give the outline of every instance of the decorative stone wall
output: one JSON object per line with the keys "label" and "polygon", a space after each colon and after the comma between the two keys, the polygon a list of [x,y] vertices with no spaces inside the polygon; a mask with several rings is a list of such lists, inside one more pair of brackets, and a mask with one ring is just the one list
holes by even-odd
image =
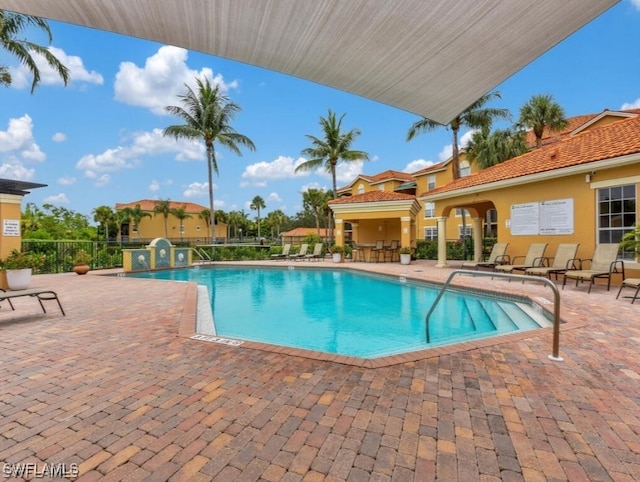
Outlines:
{"label": "decorative stone wall", "polygon": [[160,269],[166,269],[176,267],[185,267],[190,265],[192,260],[192,252],[191,248],[178,248],[174,246],[165,238],[155,238],[151,243],[144,248],[132,249],[123,249],[123,268],[124,272],[145,271]]}

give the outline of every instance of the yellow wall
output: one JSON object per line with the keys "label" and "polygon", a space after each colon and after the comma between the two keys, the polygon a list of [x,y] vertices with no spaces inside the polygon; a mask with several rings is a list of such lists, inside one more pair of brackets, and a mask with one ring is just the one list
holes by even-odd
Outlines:
{"label": "yellow wall", "polygon": [[[182,221],[183,229],[183,233],[180,232],[180,220],[174,216],[170,214],[167,220],[167,232],[165,236],[164,219],[164,215],[152,213],[152,217],[144,217],[140,222],[137,233],[132,231],[132,223],[130,226],[129,238],[134,239],[139,236],[146,239],[161,237],[166,237],[174,240],[182,238],[200,239],[204,242],[209,236],[207,233],[207,224],[195,213],[191,214],[193,218],[188,218]],[[219,222],[216,226],[216,238],[228,238],[227,225]]]}
{"label": "yellow wall", "polygon": [[[15,249],[21,251],[21,208],[22,196],[10,194],[0,194],[0,258],[4,259]],[[17,236],[5,235],[4,230],[5,219],[13,225],[17,221]]]}

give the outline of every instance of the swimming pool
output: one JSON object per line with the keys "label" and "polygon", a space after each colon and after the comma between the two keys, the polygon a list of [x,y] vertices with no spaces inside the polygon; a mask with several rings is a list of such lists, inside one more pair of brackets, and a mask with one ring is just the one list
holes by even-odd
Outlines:
{"label": "swimming pool", "polygon": [[540,328],[540,322],[530,308],[518,303],[454,291],[446,294],[436,308],[430,324],[430,344],[426,342],[425,315],[439,292],[436,288],[421,283],[345,270],[331,270],[318,268],[242,267],[216,266],[137,273],[130,276],[164,280],[191,281],[207,286],[215,319],[215,329],[218,336],[306,349],[362,358],[373,358],[512,332]]}

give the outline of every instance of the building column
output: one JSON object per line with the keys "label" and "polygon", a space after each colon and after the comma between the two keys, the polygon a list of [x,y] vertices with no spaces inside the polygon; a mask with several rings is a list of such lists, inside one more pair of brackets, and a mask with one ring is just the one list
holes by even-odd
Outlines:
{"label": "building column", "polygon": [[400,247],[410,247],[412,242],[411,217],[409,216],[404,216],[400,218],[401,224],[401,232]]}
{"label": "building column", "polygon": [[344,224],[343,219],[339,218],[335,218],[335,238],[334,243],[339,246],[344,246]]}
{"label": "building column", "polygon": [[483,236],[482,223],[483,219],[480,217],[472,217],[472,224],[474,247],[474,261],[482,261],[483,241]]}
{"label": "building column", "polygon": [[351,224],[352,228],[352,239],[356,244],[359,243],[359,224],[357,223],[352,222]]}
{"label": "building column", "polygon": [[442,268],[447,267],[446,240],[446,225],[447,217],[437,217],[438,250],[438,258],[436,266]]}

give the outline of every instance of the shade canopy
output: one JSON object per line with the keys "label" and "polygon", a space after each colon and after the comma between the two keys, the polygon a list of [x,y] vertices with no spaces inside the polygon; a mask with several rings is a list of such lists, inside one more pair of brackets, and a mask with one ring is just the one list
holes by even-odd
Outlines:
{"label": "shade canopy", "polygon": [[0,0],[0,8],[146,39],[207,53],[288,74],[329,86],[408,111],[445,124],[487,92],[613,5],[619,0],[551,0],[521,1],[486,0],[104,0]]}
{"label": "shade canopy", "polygon": [[29,193],[29,190],[36,188],[40,188],[48,186],[45,184],[36,183],[10,179],[0,179],[0,194],[10,194],[21,195],[23,196]]}

